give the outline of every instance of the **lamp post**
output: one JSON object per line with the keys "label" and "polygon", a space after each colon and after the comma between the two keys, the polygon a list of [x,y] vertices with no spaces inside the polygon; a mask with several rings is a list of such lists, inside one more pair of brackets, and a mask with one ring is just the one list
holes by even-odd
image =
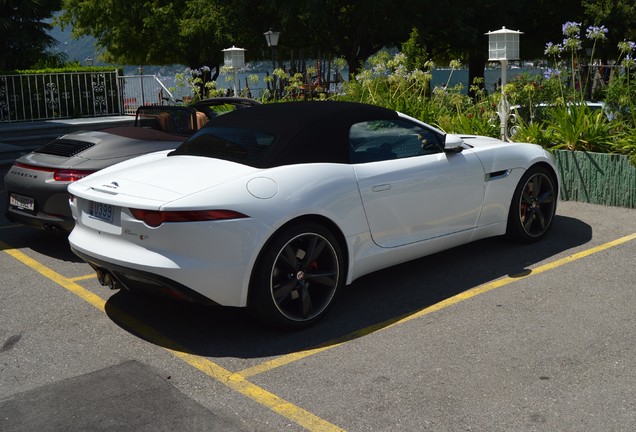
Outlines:
{"label": "lamp post", "polygon": [[273,80],[274,96],[275,98],[277,90],[276,78],[274,74],[274,70],[276,69],[276,46],[277,48],[280,32],[272,31],[271,27],[270,30],[264,33],[268,47],[271,47],[272,63],[273,67],[272,71],[274,82]]}
{"label": "lamp post", "polygon": [[242,68],[245,64],[244,55],[245,49],[233,46],[230,48],[222,50],[224,53],[224,66],[230,68],[233,72],[233,83],[234,97],[238,96],[237,85],[237,75],[238,69]]}
{"label": "lamp post", "polygon": [[142,97],[141,104],[143,106],[145,106],[145,98],[144,83],[144,79],[143,75],[144,73],[144,69],[142,65],[141,65],[137,68],[139,75],[140,84],[141,92],[141,99]]}
{"label": "lamp post", "polygon": [[501,64],[501,90],[502,96],[498,108],[498,114],[500,121],[500,138],[507,141],[508,137],[507,122],[510,115],[510,107],[507,101],[505,93],[505,87],[507,79],[508,60],[519,60],[519,35],[524,33],[519,31],[509,30],[504,27],[502,29],[485,33],[489,36],[489,43],[488,47],[489,61],[499,61]]}

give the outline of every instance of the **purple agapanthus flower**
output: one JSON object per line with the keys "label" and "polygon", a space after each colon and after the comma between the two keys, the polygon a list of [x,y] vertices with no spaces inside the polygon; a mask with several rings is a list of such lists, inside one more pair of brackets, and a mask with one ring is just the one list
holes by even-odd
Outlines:
{"label": "purple agapanthus flower", "polygon": [[581,49],[581,41],[578,36],[572,36],[574,37],[567,38],[563,40],[563,49],[572,50],[572,51],[576,51]]}
{"label": "purple agapanthus flower", "polygon": [[633,51],[636,47],[636,43],[632,41],[622,41],[624,42],[619,42],[618,45],[619,50],[623,53],[628,53]]}
{"label": "purple agapanthus flower", "polygon": [[569,37],[573,36],[577,36],[581,33],[580,32],[581,23],[573,22],[566,22],[562,27],[563,35]]}
{"label": "purple agapanthus flower", "polygon": [[602,26],[591,26],[587,28],[586,35],[587,39],[592,40],[605,40],[606,38],[606,34],[608,33],[608,29],[604,27],[606,26],[600,25]]}
{"label": "purple agapanthus flower", "polygon": [[546,79],[550,79],[554,77],[560,77],[561,75],[561,71],[557,69],[547,68],[543,73],[543,77]]}
{"label": "purple agapanthus flower", "polygon": [[551,42],[550,42],[546,44],[546,47],[544,52],[546,55],[553,56],[557,56],[561,53],[562,49],[561,45],[556,45]]}

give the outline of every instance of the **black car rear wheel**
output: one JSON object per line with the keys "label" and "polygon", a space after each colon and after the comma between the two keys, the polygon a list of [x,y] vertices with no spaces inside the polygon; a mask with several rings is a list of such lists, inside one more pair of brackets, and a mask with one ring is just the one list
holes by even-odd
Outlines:
{"label": "black car rear wheel", "polygon": [[289,227],[276,234],[261,253],[251,280],[249,308],[259,317],[273,324],[296,328],[308,326],[323,316],[331,305],[337,293],[344,282],[343,275],[344,263],[340,245],[331,232],[319,224],[311,223],[301,223]]}

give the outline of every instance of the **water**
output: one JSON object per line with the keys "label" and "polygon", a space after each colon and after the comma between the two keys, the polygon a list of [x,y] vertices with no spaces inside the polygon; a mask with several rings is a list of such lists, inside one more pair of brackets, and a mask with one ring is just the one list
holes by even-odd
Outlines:
{"label": "water", "polygon": [[[493,92],[495,85],[499,83],[501,78],[501,69],[486,69],[484,72],[484,81],[485,87],[488,92]],[[464,87],[466,93],[468,89],[468,69],[462,69],[453,71],[449,85],[451,87],[461,83]],[[507,70],[507,83],[512,82],[516,76],[523,74],[534,75],[542,75],[542,70],[538,68],[515,68]],[[444,69],[438,69],[433,71],[431,84],[433,88],[439,86],[445,85],[452,70]]]}
{"label": "water", "polygon": [[[462,84],[464,93],[468,92],[468,76],[469,74],[467,69],[454,70],[451,75],[451,69],[437,69],[432,71],[431,88],[443,86],[447,84],[451,87]],[[485,87],[489,93],[494,91],[495,85],[500,83],[501,75],[501,69],[486,69],[484,72],[484,79]],[[516,68],[507,70],[507,82],[512,82],[516,76],[523,74],[536,75],[542,75],[542,70],[537,68]],[[258,83],[254,84],[250,82],[249,87],[253,96],[257,96],[262,91],[266,88],[265,78],[267,73],[256,73],[259,77]],[[246,86],[245,81],[252,73],[237,73],[238,80],[237,84],[237,88],[244,89]],[[224,76],[220,76],[217,82],[218,88],[228,88],[232,89],[232,81],[226,82]]]}
{"label": "water", "polygon": [[[461,83],[465,94],[468,90],[468,69],[461,69],[452,71],[449,69],[435,69],[432,73],[431,88],[444,86],[448,83],[451,88]],[[237,72],[237,89],[240,91],[245,89],[249,86],[252,97],[258,97],[267,88],[267,84],[265,80],[268,72],[253,71]],[[175,79],[174,77],[176,73],[183,73],[186,67],[180,66],[165,66],[167,67],[156,68],[148,67],[144,69],[144,73],[157,75],[167,88],[171,89],[175,87]],[[485,88],[488,92],[492,92],[499,81],[501,77],[501,69],[486,69],[484,73]],[[507,81],[511,83],[519,74],[542,75],[542,70],[538,68],[516,68],[507,70]],[[220,74],[217,80],[217,88],[228,90],[233,93],[233,77],[229,74]],[[134,68],[127,72],[127,74],[133,75],[139,72]],[[184,94],[178,91],[173,95],[177,98],[182,98]],[[253,82],[249,79],[253,75],[258,76],[258,81]],[[346,70],[343,74],[346,79],[348,73]]]}

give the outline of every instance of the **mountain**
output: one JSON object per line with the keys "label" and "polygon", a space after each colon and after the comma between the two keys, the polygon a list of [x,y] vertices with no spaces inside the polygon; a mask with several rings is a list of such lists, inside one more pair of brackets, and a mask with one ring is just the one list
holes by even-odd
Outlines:
{"label": "mountain", "polygon": [[[87,59],[93,59],[92,65],[97,66],[106,66],[111,65],[100,60],[98,52],[96,48],[96,39],[90,36],[84,36],[74,40],[70,29],[66,29],[62,30],[59,26],[54,26],[49,34],[60,43],[52,50],[55,52],[61,52],[65,53],[69,62],[77,61],[82,65],[87,65]],[[172,66],[144,66],[144,73],[149,74],[174,76],[175,73],[182,72],[185,67],[180,65],[174,65]],[[123,65],[124,73],[131,75],[139,73],[137,65]]]}
{"label": "mountain", "polygon": [[72,36],[71,31],[69,28],[63,30],[57,25],[48,33],[59,42],[59,45],[54,48],[53,51],[65,53],[69,62],[77,61],[84,65],[86,64],[86,59],[93,58],[93,65],[104,65],[104,63],[99,61],[97,52],[95,46],[95,38],[86,36],[75,40]]}

